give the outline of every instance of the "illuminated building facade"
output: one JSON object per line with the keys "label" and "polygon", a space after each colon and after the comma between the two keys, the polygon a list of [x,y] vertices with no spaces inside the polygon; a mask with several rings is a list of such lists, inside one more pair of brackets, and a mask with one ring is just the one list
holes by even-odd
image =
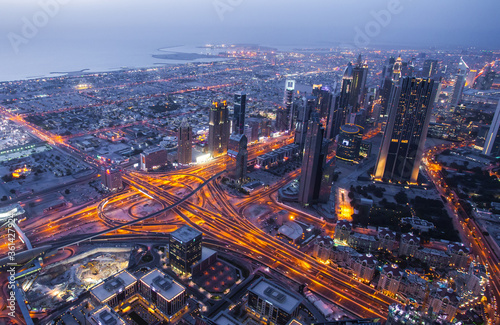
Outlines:
{"label": "illuminated building facade", "polygon": [[303,156],[298,198],[299,203],[305,206],[318,202],[320,198],[322,179],[324,169],[326,161],[326,153],[328,145],[328,141],[323,141],[324,129],[319,121],[316,112],[308,124]]}
{"label": "illuminated building facade", "polygon": [[302,108],[299,113],[296,125],[295,138],[294,143],[299,145],[300,151],[301,153],[304,148],[304,146],[306,139],[306,135],[308,131],[308,123],[312,113],[316,112],[316,108],[317,98],[314,96],[303,97],[303,104]]}
{"label": "illuminated building facade", "polygon": [[333,98],[333,96],[331,92],[329,87],[321,85],[314,85],[313,88],[312,92],[313,96],[317,97],[317,110],[319,114],[321,119],[326,118],[328,116],[332,102]]}
{"label": "illuminated building facade", "polygon": [[233,128],[232,133],[239,134],[244,134],[245,123],[246,103],[246,94],[242,92],[239,92],[234,95],[234,112],[232,128]]}
{"label": "illuminated building facade", "polygon": [[366,84],[368,73],[368,66],[362,61],[362,57],[360,53],[356,66],[352,70],[352,79],[351,88],[348,100],[348,106],[352,108],[352,113],[358,112],[360,108],[364,102],[366,91]]}
{"label": "illuminated building facade", "polygon": [[107,279],[103,282],[92,289],[90,293],[92,300],[97,304],[106,304],[113,308],[132,296],[137,293],[137,279],[127,271],[123,271]]}
{"label": "illuminated building facade", "polygon": [[494,115],[490,128],[486,137],[485,143],[483,151],[483,154],[488,155],[495,157],[500,157],[500,101]]}
{"label": "illuminated building facade", "polygon": [[342,126],[341,125],[337,148],[336,157],[339,159],[353,162],[358,160],[360,155],[360,149],[362,138],[360,130],[358,126],[351,124],[347,124]]}
{"label": "illuminated building facade", "polygon": [[467,65],[463,60],[461,57],[460,60],[458,67],[458,70],[456,75],[456,79],[451,99],[450,98],[450,103],[452,106],[456,106],[460,101],[462,96],[463,90],[466,83],[467,74],[469,69]]}
{"label": "illuminated building facade", "polygon": [[227,150],[229,135],[229,126],[227,102],[223,101],[224,102],[214,102],[212,107],[211,107],[209,119],[209,134],[208,139],[209,151],[212,157],[217,157],[226,154]]}
{"label": "illuminated building facade", "polygon": [[[102,305],[104,306],[99,306],[93,310],[87,315],[86,320],[86,324],[95,325],[125,325],[127,324],[113,309],[106,305]],[[76,319],[74,323],[77,323]]]}
{"label": "illuminated building facade", "polygon": [[247,311],[251,317],[267,324],[286,325],[293,317],[297,316],[302,299],[290,292],[276,285],[272,282],[264,278],[259,278],[248,290],[248,296]]}
{"label": "illuminated building facade", "polygon": [[109,190],[110,191],[117,191],[123,189],[122,174],[122,170],[117,168],[106,168],[102,173],[101,178],[103,187]]}
{"label": "illuminated building facade", "polygon": [[202,244],[202,233],[195,229],[188,226],[183,226],[170,234],[169,250],[170,264],[173,267],[184,273],[190,273],[193,265],[200,261],[202,252],[201,242]]}
{"label": "illuminated building facade", "polygon": [[169,317],[175,315],[186,306],[187,296],[185,288],[180,284],[169,276],[165,274],[157,269],[153,269],[139,280],[139,291],[145,299],[156,306],[156,308]]}
{"label": "illuminated building facade", "polygon": [[288,125],[287,130],[293,130],[295,126],[294,119],[295,114],[294,109],[293,97],[295,89],[295,80],[286,80],[285,90],[284,103],[287,115],[287,119]]}
{"label": "illuminated building facade", "polygon": [[178,139],[178,162],[181,164],[190,164],[192,161],[192,128],[188,124],[187,120],[185,118],[181,124],[178,130],[177,141]]}
{"label": "illuminated building facade", "polygon": [[382,180],[390,180],[396,182],[405,182],[416,183],[418,178],[419,168],[423,153],[428,128],[431,116],[431,112],[436,96],[439,83],[431,79],[411,78],[403,78],[401,85],[396,88],[396,99],[389,115],[388,123],[384,136],[375,169],[375,173],[374,178]]}
{"label": "illuminated building facade", "polygon": [[141,170],[146,171],[160,167],[166,164],[168,155],[166,149],[159,147],[155,148],[146,149],[143,153],[140,154],[140,166]]}

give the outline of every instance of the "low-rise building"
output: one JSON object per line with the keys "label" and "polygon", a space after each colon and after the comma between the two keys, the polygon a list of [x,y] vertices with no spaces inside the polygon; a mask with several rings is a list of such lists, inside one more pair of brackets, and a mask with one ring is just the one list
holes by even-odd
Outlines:
{"label": "low-rise building", "polygon": [[347,241],[350,236],[352,228],[352,223],[348,222],[350,221],[345,220],[341,219],[343,220],[338,220],[338,221],[335,228],[334,236],[335,240],[343,242],[347,242]]}
{"label": "low-rise building", "polygon": [[373,279],[376,266],[378,264],[378,260],[374,256],[370,254],[364,254],[361,256],[353,258],[352,264],[352,268],[354,273],[357,278],[365,282],[369,282]]}
{"label": "low-rise building", "polygon": [[349,236],[349,237],[347,241],[348,245],[357,250],[361,250],[364,252],[374,252],[378,250],[379,248],[379,243],[376,237],[375,236],[359,233],[354,233]]}
{"label": "low-rise building", "polygon": [[399,246],[398,256],[409,256],[413,257],[416,251],[420,246],[420,238],[412,233],[401,234],[401,238]]}
{"label": "low-rise building", "polygon": [[88,324],[93,325],[127,325],[127,323],[111,308],[107,305],[103,305],[98,307],[92,311],[88,314],[87,319]]}
{"label": "low-rise building", "polygon": [[393,297],[398,293],[400,285],[403,275],[403,271],[395,264],[387,264],[382,267],[380,274],[380,278],[377,287],[378,290],[387,295]]}
{"label": "low-rise building", "polygon": [[170,317],[176,314],[186,306],[187,296],[185,288],[180,284],[169,276],[165,274],[157,269],[153,269],[139,280],[139,291],[144,298],[151,303],[166,316]]}
{"label": "low-rise building", "polygon": [[299,307],[302,301],[301,297],[297,296],[292,292],[283,288],[264,278],[260,278],[248,288],[248,297],[247,310],[250,316],[258,321],[268,324],[285,325],[294,317],[298,315]]}
{"label": "low-rise building", "polygon": [[106,304],[113,308],[132,296],[137,292],[137,279],[127,271],[123,271],[118,273],[113,276],[106,279],[105,281],[91,289],[90,293],[93,301],[97,304]]}

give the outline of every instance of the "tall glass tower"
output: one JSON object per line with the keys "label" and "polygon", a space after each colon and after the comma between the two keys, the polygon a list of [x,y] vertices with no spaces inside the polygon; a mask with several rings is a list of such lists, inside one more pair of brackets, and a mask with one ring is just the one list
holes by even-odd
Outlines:
{"label": "tall glass tower", "polygon": [[375,179],[384,180],[389,180],[395,182],[402,183],[406,182],[413,183],[417,182],[420,163],[422,158],[427,132],[431,116],[431,112],[437,93],[439,83],[431,79],[413,78],[407,77],[402,79],[401,85],[396,86],[394,104],[391,108],[389,115],[388,122],[375,168],[374,175]]}

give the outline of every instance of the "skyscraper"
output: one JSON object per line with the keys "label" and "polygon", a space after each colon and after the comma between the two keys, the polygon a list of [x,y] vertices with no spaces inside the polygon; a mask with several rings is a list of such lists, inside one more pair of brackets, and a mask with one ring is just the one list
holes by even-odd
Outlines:
{"label": "skyscraper", "polygon": [[361,106],[363,105],[366,91],[366,82],[368,74],[368,66],[362,61],[362,57],[360,53],[356,66],[352,69],[352,79],[351,88],[348,100],[348,104],[351,108],[351,113],[358,112]]}
{"label": "skyscraper", "polygon": [[435,76],[438,72],[439,67],[438,60],[428,59],[424,61],[422,73],[422,77],[425,78],[431,78]]}
{"label": "skyscraper", "polygon": [[233,131],[231,132],[238,134],[243,134],[244,132],[245,123],[246,103],[246,94],[242,92],[239,92],[234,95],[234,106],[233,127]]}
{"label": "skyscraper", "polygon": [[332,98],[333,97],[329,87],[328,86],[318,85],[314,85],[313,88],[312,94],[317,97],[317,109],[321,119],[326,118],[327,118],[330,109]]}
{"label": "skyscraper", "polygon": [[299,145],[299,151],[302,152],[304,145],[306,137],[308,122],[312,113],[316,111],[316,107],[317,99],[315,96],[308,96],[303,98],[303,103],[302,108],[299,113],[296,125],[295,139],[294,143]]}
{"label": "skyscraper", "polygon": [[296,115],[294,111],[293,99],[293,95],[295,90],[295,80],[288,80],[287,78],[285,88],[284,103],[287,115],[288,129],[289,131],[293,130],[295,126],[294,121],[294,116]]}
{"label": "skyscraper", "polygon": [[456,79],[451,99],[450,98],[450,103],[452,106],[456,106],[460,101],[462,96],[463,89],[465,85],[467,76],[468,69],[469,69],[467,65],[463,60],[461,57],[460,60],[458,67],[458,70],[456,75]]}
{"label": "skyscraper", "polygon": [[484,155],[490,155],[494,157],[500,157],[500,101],[494,115],[485,143],[483,151]]}
{"label": "skyscraper", "polygon": [[341,126],[347,123],[347,119],[349,115],[353,108],[350,104],[350,98],[352,90],[353,79],[353,75],[354,71],[351,63],[348,63],[343,76],[341,90],[340,94],[337,99],[332,99],[332,105],[328,119],[328,132],[327,137],[331,139],[335,138],[339,133]]}
{"label": "skyscraper", "polygon": [[329,111],[327,122],[327,125],[325,137],[327,139],[334,139],[339,132],[341,124],[341,118],[338,117],[340,116],[339,109],[340,96],[341,95],[337,94],[332,97],[331,105]]}
{"label": "skyscraper", "polygon": [[228,141],[229,137],[229,125],[227,104],[226,100],[222,102],[214,102],[212,107],[210,111],[209,122],[209,135],[208,140],[209,150],[212,157],[217,157],[223,155],[227,152]]}
{"label": "skyscraper", "polygon": [[439,83],[431,79],[411,78],[403,78],[401,85],[396,86],[396,94],[394,104],[389,113],[389,117],[388,122],[375,168],[374,177],[378,179],[390,180],[396,182],[405,182],[416,183],[418,177],[419,167],[421,161],[433,104],[435,100]]}
{"label": "skyscraper", "polygon": [[298,199],[299,203],[305,206],[315,203],[319,196],[323,166],[326,158],[323,146],[323,141],[324,129],[322,126],[316,113],[308,122],[301,173]]}
{"label": "skyscraper", "polygon": [[192,129],[189,125],[186,118],[184,118],[178,130],[177,141],[178,139],[178,162],[181,164],[188,164],[192,162]]}
{"label": "skyscraper", "polygon": [[246,176],[248,155],[247,146],[247,139],[246,135],[242,134],[237,134],[233,133],[229,139],[228,152],[228,156],[230,159],[227,164],[227,170],[230,177],[234,179],[239,181],[243,180]]}

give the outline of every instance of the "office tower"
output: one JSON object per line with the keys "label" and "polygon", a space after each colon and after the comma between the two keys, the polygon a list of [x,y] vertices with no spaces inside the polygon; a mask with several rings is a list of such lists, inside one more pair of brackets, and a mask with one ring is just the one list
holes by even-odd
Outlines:
{"label": "office tower", "polygon": [[102,183],[103,187],[113,192],[116,191],[123,189],[122,176],[122,170],[118,168],[106,168],[103,172],[101,178],[102,176]]}
{"label": "office tower", "polygon": [[350,106],[353,112],[357,112],[364,103],[364,99],[366,91],[366,82],[368,74],[368,68],[367,64],[362,61],[362,57],[360,53],[356,66],[352,69],[352,79],[351,88],[348,101],[348,105]]}
{"label": "office tower", "polygon": [[229,136],[229,125],[227,104],[226,100],[222,102],[214,102],[212,107],[210,111],[209,122],[209,135],[208,139],[209,151],[212,157],[217,157],[226,154]]}
{"label": "office tower", "polygon": [[183,226],[170,234],[169,249],[170,265],[183,273],[191,273],[191,267],[201,260],[202,242],[202,233],[195,229],[188,226]]}
{"label": "office tower", "polygon": [[229,137],[228,152],[228,156],[230,159],[227,164],[227,170],[230,177],[236,180],[241,181],[246,177],[247,167],[248,154],[247,147],[247,139],[246,135],[242,134],[233,134]]}
{"label": "office tower", "polygon": [[317,110],[320,116],[320,119],[326,118],[328,117],[329,109],[330,109],[333,96],[329,87],[327,86],[317,85],[313,85],[313,89],[312,94],[317,97]]}
{"label": "office tower", "polygon": [[245,123],[246,101],[246,94],[241,92],[239,92],[234,95],[234,109],[233,124],[233,128],[232,133],[241,134],[245,133],[244,132]]}
{"label": "office tower", "polygon": [[391,77],[386,79],[384,83],[384,88],[382,89],[381,100],[382,109],[381,114],[383,116],[387,116],[389,112],[390,108],[394,103],[395,97],[396,87],[400,82],[402,77],[403,63],[401,56],[398,57],[394,64],[392,69],[392,73]]}
{"label": "office tower", "polygon": [[500,101],[494,115],[485,143],[483,151],[483,154],[488,155],[495,157],[500,157],[500,129],[499,131],[500,125]]}
{"label": "office tower", "polygon": [[478,70],[476,69],[471,69],[468,74],[466,79],[466,83],[465,86],[472,88],[474,84],[476,78],[478,74]]}
{"label": "office tower", "polygon": [[288,130],[289,128],[289,121],[288,123],[289,117],[289,113],[286,108],[279,107],[276,111],[276,117],[275,128],[277,132],[284,132]]}
{"label": "office tower", "polygon": [[392,74],[392,80],[394,81],[398,81],[400,80],[402,76],[403,62],[401,56],[399,55],[394,64]]}
{"label": "office tower", "polygon": [[149,148],[145,150],[140,155],[140,167],[142,171],[147,171],[151,169],[155,169],[165,165],[167,162],[168,154],[165,148],[159,147],[154,148]]}
{"label": "office tower", "polygon": [[358,126],[351,124],[348,124],[341,126],[336,156],[339,159],[353,162],[359,160],[362,137],[360,129]]}
{"label": "office tower", "polygon": [[327,137],[329,139],[334,139],[338,135],[340,130],[340,126],[346,124],[349,114],[354,108],[349,104],[352,90],[353,78],[354,71],[351,63],[348,63],[343,76],[342,82],[341,91],[337,98],[333,97],[330,109],[330,113],[328,117],[327,128],[328,128]]}
{"label": "office tower", "polygon": [[293,97],[295,89],[295,80],[286,80],[285,91],[284,100],[284,104],[287,115],[287,119],[288,125],[287,129],[291,131],[295,128],[294,118],[296,114],[294,111],[293,98]]}
{"label": "office tower", "polygon": [[[382,78],[382,82],[384,82],[386,78],[389,78],[389,80],[392,76],[393,69],[396,61],[394,57],[390,57],[390,58],[386,60],[386,62],[383,66],[381,77]],[[383,86],[383,85],[384,84],[380,85]]]}
{"label": "office tower", "polygon": [[321,125],[317,116],[313,116],[308,123],[303,156],[298,199],[299,203],[305,206],[315,203],[319,195],[322,172],[325,158],[323,146],[323,141],[324,129]]}
{"label": "office tower", "polygon": [[183,164],[190,164],[192,161],[192,129],[189,125],[186,118],[184,118],[178,130],[177,141],[178,139],[178,163]]}
{"label": "office tower", "polygon": [[458,70],[456,75],[456,79],[451,99],[450,98],[450,103],[452,106],[456,106],[460,101],[462,96],[463,89],[465,85],[467,76],[468,67],[466,63],[464,62],[462,58],[460,58],[460,61],[458,66]]}
{"label": "office tower", "polygon": [[341,95],[337,94],[333,96],[331,103],[327,121],[327,127],[325,137],[327,139],[334,139],[339,132],[342,120],[341,119],[341,115],[339,111],[340,107],[339,108],[340,96]]}
{"label": "office tower", "polygon": [[387,127],[385,131],[375,170],[374,178],[379,179],[390,180],[394,182],[405,182],[416,183],[431,115],[431,111],[435,100],[439,84],[432,79],[410,78],[404,78],[400,86],[396,86],[396,94],[394,104],[390,111]]}
{"label": "office tower", "polygon": [[438,60],[428,59],[424,61],[424,63],[422,73],[422,77],[425,78],[431,78],[435,76],[438,72],[439,67]]}
{"label": "office tower", "polygon": [[315,112],[316,108],[317,98],[314,96],[303,97],[303,104],[298,116],[296,125],[295,138],[295,144],[299,144],[300,152],[303,150],[307,132],[308,122],[310,118],[312,113]]}

